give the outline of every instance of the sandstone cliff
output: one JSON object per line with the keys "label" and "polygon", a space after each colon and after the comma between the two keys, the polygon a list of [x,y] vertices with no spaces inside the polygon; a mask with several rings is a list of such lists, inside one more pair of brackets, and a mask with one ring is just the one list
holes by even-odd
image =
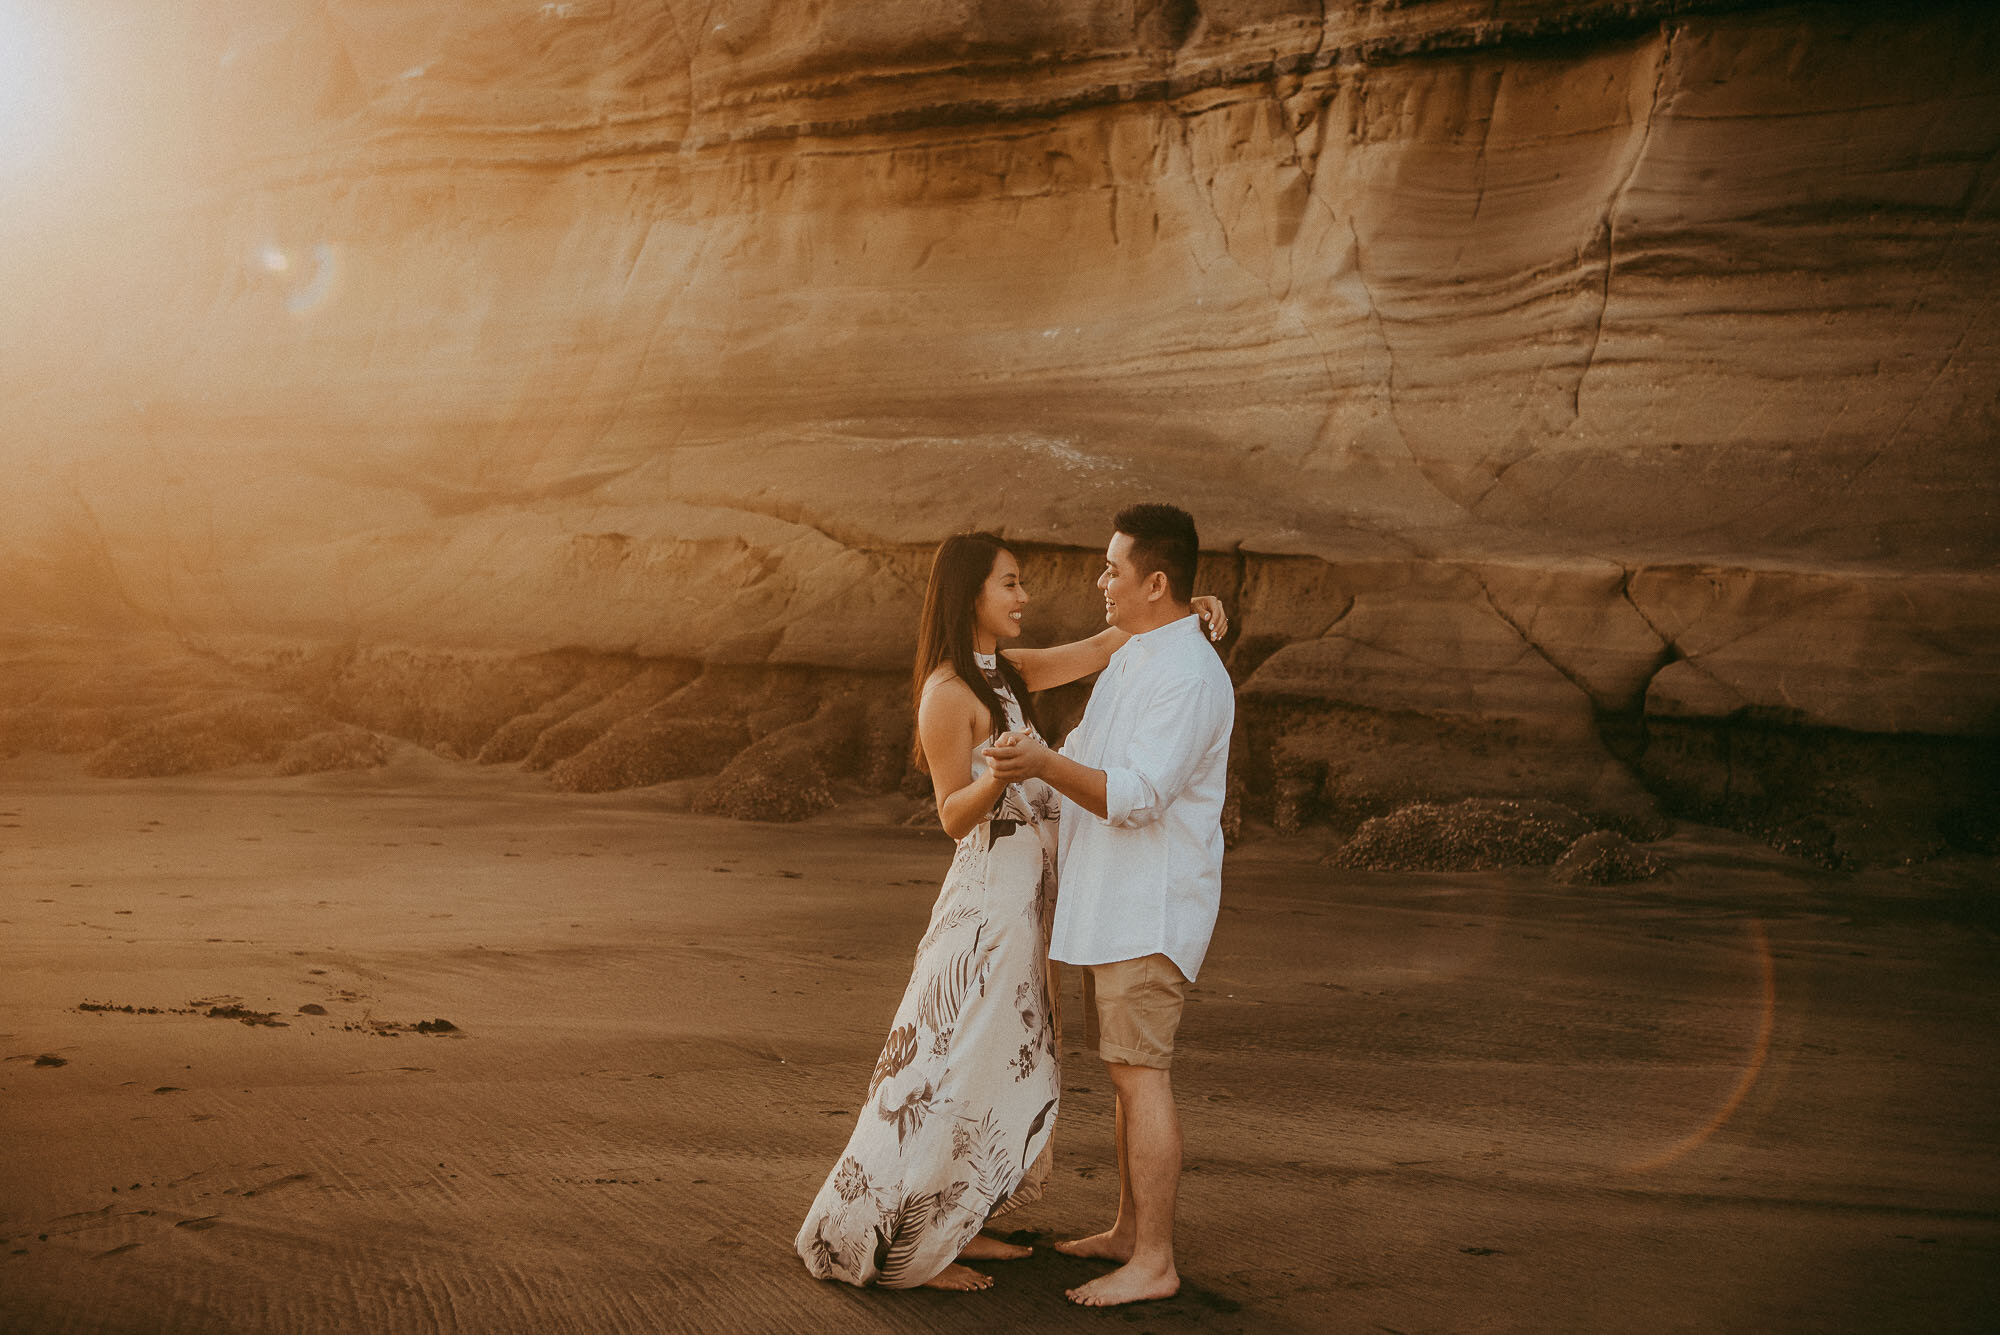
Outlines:
{"label": "sandstone cliff", "polygon": [[105,0],[71,51],[100,70],[98,131],[136,143],[103,178],[21,195],[0,217],[0,452],[0,615],[13,637],[13,745],[41,744],[63,708],[121,708],[137,677],[77,705],[76,635],[186,646],[234,684],[469,756],[594,708],[637,732],[597,781],[677,779],[752,745],[791,688],[806,751],[742,751],[893,785],[894,699],[929,545],[958,527],[995,527],[1032,551],[1042,638],[1090,628],[1089,561],[1119,503],[1177,497],[1202,519],[1212,587],[1232,600],[1252,808],[1337,819],[1414,798],[1544,795],[1636,821],[1668,807],[1782,831],[1827,810],[1977,843],[2000,712],[2000,472],[1992,464],[2000,388],[2000,26],[1985,7],[1580,0],[1010,4],[200,3],[171,16]]}

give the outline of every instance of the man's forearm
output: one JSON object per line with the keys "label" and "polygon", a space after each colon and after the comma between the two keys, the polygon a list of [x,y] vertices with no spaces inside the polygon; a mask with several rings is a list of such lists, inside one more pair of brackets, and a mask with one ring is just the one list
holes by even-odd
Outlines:
{"label": "man's forearm", "polygon": [[1105,818],[1107,807],[1107,779],[1104,771],[1086,766],[1057,752],[1051,752],[1041,776],[1050,786],[1100,819]]}

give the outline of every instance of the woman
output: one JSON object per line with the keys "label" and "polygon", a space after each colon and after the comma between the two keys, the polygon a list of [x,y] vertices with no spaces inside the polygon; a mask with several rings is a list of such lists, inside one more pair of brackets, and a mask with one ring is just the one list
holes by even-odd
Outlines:
{"label": "woman", "polygon": [[[1028,692],[1063,684],[1101,669],[1128,637],[1116,630],[1051,649],[998,649],[1019,636],[1027,597],[1014,554],[992,533],[964,533],[945,540],[936,555],[925,598],[913,682],[917,716],[916,763],[932,777],[938,816],[958,844],[852,1138],[815,1200],[795,1244],[814,1276],[897,1288],[984,1289],[993,1281],[959,1261],[1016,1259],[1030,1252],[979,1231],[987,1222],[1040,1196],[1049,1172],[1049,1140],[1059,1102],[1056,1038],[1047,968],[1048,934],[1055,891],[1057,795],[1040,780],[1007,786],[988,772],[978,750],[1000,733],[1036,728]],[[1194,600],[1214,639],[1227,627],[1218,601]]]}

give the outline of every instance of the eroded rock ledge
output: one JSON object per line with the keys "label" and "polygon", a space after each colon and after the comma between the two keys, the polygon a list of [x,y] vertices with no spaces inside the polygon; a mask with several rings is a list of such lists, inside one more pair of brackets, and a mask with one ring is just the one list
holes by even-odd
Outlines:
{"label": "eroded rock ledge", "polygon": [[1195,509],[1214,554],[1204,578],[1235,607],[1245,808],[1278,829],[1358,819],[1407,802],[1546,798],[1627,825],[1682,811],[1758,829],[1834,860],[1985,840],[2000,686],[1999,593],[2000,23],[1990,6],[1433,0],[1399,3],[637,5],[299,2],[167,9],[100,30],[105,41],[166,35],[151,71],[187,115],[147,139],[154,186],[67,217],[1,218],[0,631],[9,636],[0,747],[86,750],[107,774],[247,762],[292,770],[371,762],[394,737],[583,787],[665,783],[708,807],[787,818],[900,782],[901,674],[928,550],[951,530],[993,527],[1031,552],[1041,640],[1089,630],[1091,555],[1120,504],[1163,495]]}
{"label": "eroded rock ledge", "polygon": [[[1240,691],[1236,782],[1250,820],[1285,834],[1319,822],[1342,828],[1412,804],[1523,798],[1560,802],[1612,827],[1640,833],[1677,814],[1750,830],[1827,863],[1871,862],[1993,845],[2000,707],[1987,666],[2000,646],[2000,578],[1960,576],[1934,581],[1688,567],[1360,561],[1218,555],[1205,560],[1202,584],[1230,601],[1235,627],[1222,649]],[[858,794],[903,791],[920,811],[924,782],[910,767],[907,679],[893,667],[670,657],[571,648],[527,655],[160,638],[19,645],[6,657],[0,750],[90,751],[90,770],[113,778],[269,763],[285,773],[381,762],[383,737],[407,740],[470,763],[520,765],[573,792],[675,783],[697,809],[760,819],[800,819]],[[1036,639],[1089,633],[1091,553],[1024,547]],[[1088,686],[1050,692],[1044,710],[1059,728],[1074,720]],[[909,653],[906,628],[872,647],[877,664]],[[874,554],[909,566],[921,551]]]}

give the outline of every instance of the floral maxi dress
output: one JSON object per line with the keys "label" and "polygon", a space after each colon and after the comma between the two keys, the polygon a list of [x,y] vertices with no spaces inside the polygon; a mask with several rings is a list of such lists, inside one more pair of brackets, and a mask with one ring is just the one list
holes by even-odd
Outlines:
{"label": "floral maxi dress", "polygon": [[[868,1085],[866,1101],[845,1151],[817,1195],[796,1239],[796,1249],[813,1276],[901,1289],[921,1285],[941,1272],[989,1219],[1039,1198],[1046,1182],[1060,1089],[1055,1027],[1048,984],[1047,949],[1056,883],[1057,795],[1041,780],[1009,785],[991,817],[961,839],[918,949],[910,981]],[[1025,728],[1016,702],[1002,691],[1013,729]]]}

